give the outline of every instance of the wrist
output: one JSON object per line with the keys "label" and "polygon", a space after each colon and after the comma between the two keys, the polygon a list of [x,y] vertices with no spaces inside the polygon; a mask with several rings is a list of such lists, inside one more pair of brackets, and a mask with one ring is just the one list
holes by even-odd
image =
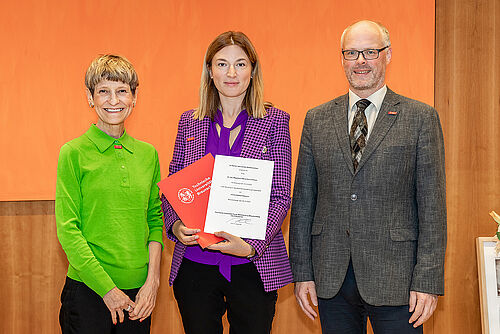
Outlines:
{"label": "wrist", "polygon": [[160,274],[159,270],[150,270],[148,272],[146,280],[159,281],[160,279]]}
{"label": "wrist", "polygon": [[144,285],[148,284],[148,285],[150,284],[155,286],[159,286],[160,284],[160,276],[158,275],[148,275],[144,284]]}
{"label": "wrist", "polygon": [[250,246],[250,253],[245,257],[248,259],[249,259],[255,256],[256,252],[253,246],[252,245],[248,245]]}
{"label": "wrist", "polygon": [[160,282],[160,270],[159,266],[152,266],[150,265],[148,269],[148,273],[146,279],[146,281]]}
{"label": "wrist", "polygon": [[180,222],[180,220],[176,220],[178,221],[175,221],[171,228],[171,231],[174,236],[178,239],[179,239],[178,233],[178,229]]}

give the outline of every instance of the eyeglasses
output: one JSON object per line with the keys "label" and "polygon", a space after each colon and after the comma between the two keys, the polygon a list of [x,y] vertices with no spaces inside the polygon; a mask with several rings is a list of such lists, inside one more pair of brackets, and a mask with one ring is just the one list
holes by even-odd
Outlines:
{"label": "eyeglasses", "polygon": [[379,49],[367,49],[362,51],[358,50],[342,50],[343,58],[346,60],[356,60],[358,59],[360,54],[362,54],[365,60],[373,60],[378,58],[380,52],[388,48],[391,45],[388,45],[384,47]]}

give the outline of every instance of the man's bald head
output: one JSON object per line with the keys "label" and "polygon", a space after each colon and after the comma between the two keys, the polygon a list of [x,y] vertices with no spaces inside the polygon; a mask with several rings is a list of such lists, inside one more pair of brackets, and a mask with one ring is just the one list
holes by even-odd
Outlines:
{"label": "man's bald head", "polygon": [[355,31],[371,29],[375,29],[379,31],[380,36],[383,46],[387,46],[391,45],[390,39],[389,32],[385,26],[380,23],[372,21],[367,20],[363,20],[354,23],[347,27],[342,34],[341,39],[341,49],[344,49],[344,42],[345,38],[351,31]]}

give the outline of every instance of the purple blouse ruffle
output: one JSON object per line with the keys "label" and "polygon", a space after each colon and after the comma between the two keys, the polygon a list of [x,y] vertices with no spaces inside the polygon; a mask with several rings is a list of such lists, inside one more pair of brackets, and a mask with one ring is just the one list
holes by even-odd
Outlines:
{"label": "purple blouse ruffle", "polygon": [[[205,154],[211,153],[214,157],[218,154],[222,155],[240,157],[245,129],[248,118],[246,110],[240,112],[231,128],[224,127],[221,113],[218,109],[214,119],[210,125]],[[225,254],[218,251],[204,250],[199,246],[188,246],[183,257],[195,262],[210,265],[218,265],[220,273],[229,281],[231,281],[231,266],[250,262],[248,259]],[[239,133],[231,147],[229,145],[229,140],[230,132],[239,126],[241,126]],[[217,130],[217,123],[220,127],[220,136]]]}

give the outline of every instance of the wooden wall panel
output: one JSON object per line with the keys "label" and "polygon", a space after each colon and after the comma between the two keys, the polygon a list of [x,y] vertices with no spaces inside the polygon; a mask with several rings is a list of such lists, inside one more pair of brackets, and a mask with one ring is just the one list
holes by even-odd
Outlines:
{"label": "wooden wall panel", "polygon": [[55,232],[54,209],[53,201],[33,201],[31,202],[0,202],[0,239],[2,243],[0,250],[0,298],[3,306],[2,311],[4,321],[0,321],[0,333],[57,333],[59,329],[56,310],[59,300],[66,269],[66,258],[58,244]]}
{"label": "wooden wall panel", "polygon": [[[24,334],[31,333],[47,334],[60,333],[58,318],[60,304],[59,300],[67,269],[66,257],[57,239],[56,232],[53,201],[29,201],[25,202],[0,202],[0,239],[2,243],[0,250],[0,299],[3,306],[3,319],[0,323],[0,333]],[[166,239],[166,246],[162,256],[162,283],[157,300],[157,305],[153,314],[152,333],[173,334],[183,332],[181,320],[171,287],[168,286],[168,277],[174,244]],[[320,334],[319,320],[312,322],[302,314],[295,302],[292,284],[279,291],[277,310],[273,328],[273,334]],[[283,229],[288,230],[288,219]],[[227,325],[224,332],[228,334]]]}
{"label": "wooden wall panel", "polygon": [[448,244],[446,258],[446,288],[445,297],[440,299],[438,309],[434,317],[433,328],[435,333],[481,333],[480,315],[475,247],[475,238],[479,236],[490,236],[494,234],[496,226],[488,215],[489,210],[500,211],[500,59],[500,4],[498,0],[436,0],[435,105],[440,114],[445,138],[446,152],[448,226]]}

